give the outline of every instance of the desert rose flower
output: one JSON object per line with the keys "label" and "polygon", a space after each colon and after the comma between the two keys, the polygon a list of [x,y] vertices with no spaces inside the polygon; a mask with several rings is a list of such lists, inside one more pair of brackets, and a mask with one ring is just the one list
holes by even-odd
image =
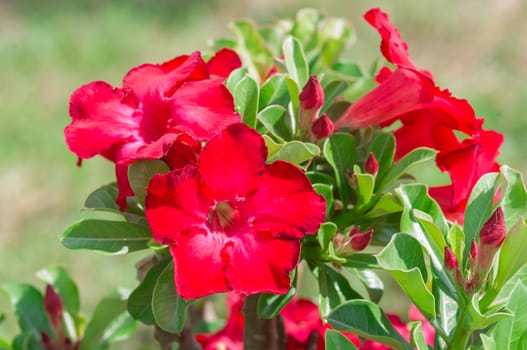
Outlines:
{"label": "desert rose flower", "polygon": [[309,180],[303,172],[293,164],[282,161],[266,164],[267,150],[263,137],[256,131],[243,124],[235,124],[228,127],[205,145],[199,156],[197,165],[189,165],[166,174],[160,174],[153,177],[149,185],[145,205],[145,212],[154,237],[159,242],[169,245],[175,267],[175,282],[178,293],[185,298],[196,298],[218,292],[233,291],[247,295],[257,293],[286,293],[290,286],[289,274],[298,262],[301,238],[305,235],[315,233],[325,218],[325,202],[322,196],[315,193]]}
{"label": "desert rose flower", "polygon": [[[123,79],[122,87],[114,87],[103,81],[92,82],[77,89],[70,98],[70,114],[73,122],[64,129],[66,142],[70,150],[81,159],[87,159],[97,155],[101,155],[116,163],[116,174],[120,192],[118,202],[124,210],[126,197],[132,193],[128,185],[127,168],[130,163],[138,159],[162,159],[172,146],[183,138],[190,137],[198,141],[207,140],[229,125],[240,121],[240,116],[234,112],[233,97],[223,84],[225,71],[218,69],[217,61],[223,62],[237,54],[225,51],[212,58],[209,67],[198,52],[188,55],[180,56],[161,64],[145,64],[131,69]],[[229,69],[240,63],[238,58],[238,62],[233,62]],[[220,77],[210,78],[211,72]]]}

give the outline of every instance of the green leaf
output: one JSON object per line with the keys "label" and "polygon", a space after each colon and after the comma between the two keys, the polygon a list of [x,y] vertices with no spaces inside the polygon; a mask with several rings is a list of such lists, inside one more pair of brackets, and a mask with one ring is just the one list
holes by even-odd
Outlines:
{"label": "green leaf", "polygon": [[171,170],[163,160],[137,160],[128,166],[128,179],[131,187],[136,197],[140,203],[144,203],[148,186],[152,177],[157,174],[163,174],[168,172]]}
{"label": "green leaf", "polygon": [[377,177],[379,179],[383,177],[388,170],[392,167],[394,159],[395,153],[395,137],[390,133],[379,133],[374,140],[371,145],[370,150],[375,156],[378,162],[379,166]]}
{"label": "green leaf", "polygon": [[358,349],[355,346],[348,338],[337,331],[329,329],[327,329],[324,336],[325,338],[325,350],[354,350]]}
{"label": "green leaf", "polygon": [[300,88],[297,82],[290,76],[285,76],[285,80],[288,90],[290,101],[288,108],[291,115],[293,119],[291,123],[294,127],[293,134],[296,134],[296,131],[298,128],[299,101]]}
{"label": "green leaf", "polygon": [[152,307],[153,315],[157,325],[161,328],[172,333],[181,333],[185,323],[187,306],[190,305],[191,301],[187,301],[178,295],[174,283],[174,266],[171,261],[165,268],[158,278],[152,296]]}
{"label": "green leaf", "polygon": [[366,338],[385,344],[395,349],[409,350],[413,349],[394,328],[379,306],[367,300],[351,300],[335,309],[327,318],[328,322],[337,330],[346,331],[357,335]]}
{"label": "green leaf", "polygon": [[362,299],[362,296],[355,291],[353,289],[350,285],[348,279],[327,265],[324,264],[319,266],[318,278],[319,286],[319,307],[321,315],[325,317],[329,314],[331,310],[348,300],[355,299]]}
{"label": "green leaf", "polygon": [[261,294],[258,305],[258,316],[261,318],[272,318],[276,317],[287,303],[292,299],[295,294],[296,290],[294,287],[291,287],[286,294]]}
{"label": "green leaf", "polygon": [[285,63],[286,67],[288,73],[298,85],[299,88],[302,89],[308,81],[309,77],[309,69],[307,61],[301,43],[295,38],[289,35],[284,41],[282,48],[285,59]]}
{"label": "green leaf", "polygon": [[1,289],[9,295],[10,301],[14,309],[14,311],[19,327],[23,333],[28,333],[40,340],[40,332],[44,331],[48,334],[51,334],[51,328],[47,314],[44,308],[44,303],[42,294],[34,287],[28,284],[16,283],[8,283],[1,286]]}
{"label": "green leaf", "polygon": [[527,212],[527,193],[521,172],[504,165],[501,167],[501,171],[506,181],[506,185],[504,190],[502,190],[502,196],[501,206],[503,210],[506,223],[507,231],[511,229],[521,217],[525,217]]}
{"label": "green leaf", "polygon": [[492,287],[499,291],[507,281],[527,263],[527,254],[524,253],[527,251],[527,225],[521,218],[517,223],[507,234],[500,251],[499,258],[498,271]]}
{"label": "green leaf", "polygon": [[485,334],[480,334],[480,338],[483,345],[483,350],[498,350],[495,340]]}
{"label": "green leaf", "polygon": [[115,183],[110,183],[112,184],[105,185],[97,189],[88,196],[85,202],[85,207],[93,209],[109,209],[112,211],[118,211],[119,208],[115,201],[116,201],[118,195],[118,191],[117,187]]}
{"label": "green leaf", "polygon": [[13,339],[12,346],[12,350],[44,350],[43,346],[40,343],[40,335],[36,335],[33,333],[22,332],[24,333],[19,334]]}
{"label": "green leaf", "polygon": [[237,111],[242,117],[242,122],[255,129],[259,102],[259,86],[256,80],[249,75],[247,75],[240,80],[234,89],[233,96]]}
{"label": "green leaf", "polygon": [[500,174],[496,173],[487,173],[480,178],[474,187],[468,200],[465,212],[464,219],[465,245],[463,257],[463,266],[466,267],[469,261],[468,256],[471,244],[471,240],[476,237],[486,221],[490,216],[492,212],[494,197],[499,185]]}
{"label": "green leaf", "polygon": [[397,197],[390,193],[384,193],[374,205],[371,209],[364,213],[362,217],[365,219],[370,219],[395,213],[400,212],[403,208]]}
{"label": "green leaf", "polygon": [[154,288],[161,273],[166,267],[170,260],[166,259],[158,263],[151,268],[145,276],[143,280],[129,296],[127,304],[127,308],[130,315],[135,319],[140,321],[145,324],[150,325],[154,324],[155,322],[152,310],[152,299]]}
{"label": "green leaf", "polygon": [[412,150],[391,167],[387,172],[382,178],[378,176],[379,181],[378,188],[378,192],[380,192],[392,184],[403,175],[408,172],[408,170],[417,165],[424,162],[429,161],[434,159],[437,152],[435,150],[423,147]]}
{"label": "green leaf", "polygon": [[275,74],[268,78],[262,86],[260,90],[259,103],[259,111],[266,107],[275,104],[287,107],[290,100],[288,94],[288,90],[285,77],[283,74]]}
{"label": "green leaf", "polygon": [[355,269],[356,275],[365,287],[368,293],[370,300],[376,303],[380,302],[384,291],[384,285],[382,281],[378,275],[373,271],[369,269]]}
{"label": "green leaf", "polygon": [[345,209],[346,208],[349,200],[349,191],[348,174],[353,168],[355,161],[355,139],[352,135],[343,133],[336,133],[327,138],[323,147],[323,153],[328,162],[332,167],[335,173],[336,184],[342,201]]}
{"label": "green leaf", "polygon": [[91,219],[78,221],[65,230],[61,237],[61,243],[66,247],[70,249],[87,249],[116,254],[124,254],[148,248],[148,241],[152,238],[152,234],[147,226],[117,221],[111,221]]}
{"label": "green leaf", "polygon": [[375,182],[375,178],[373,175],[365,173],[363,174],[357,172],[354,174],[357,181],[356,195],[356,199],[355,206],[356,210],[359,210],[368,204],[372,198]]}
{"label": "green leaf", "polygon": [[424,335],[422,331],[422,326],[421,322],[414,322],[410,323],[410,325],[411,329],[410,330],[410,335],[411,345],[415,347],[418,350],[428,350],[428,347],[425,340]]}
{"label": "green leaf", "polygon": [[81,343],[80,350],[107,349],[110,343],[114,341],[120,340],[130,335],[135,329],[135,321],[132,320],[126,311],[126,298],[122,295],[116,294],[105,297],[101,300],[96,307],[91,319],[88,323],[85,330],[83,339]]}
{"label": "green leaf", "polygon": [[381,268],[390,272],[394,278],[412,301],[427,318],[435,318],[435,300],[433,295],[426,285],[427,277],[427,271],[425,261],[420,243],[413,237],[404,233],[399,233],[393,236],[389,244],[377,255],[377,259]]}
{"label": "green leaf", "polygon": [[352,44],[355,39],[353,28],[349,22],[340,18],[329,18],[321,23],[319,33],[319,41],[324,43],[320,51],[322,55],[322,62],[327,66],[332,66],[338,59],[341,52]]}
{"label": "green leaf", "polygon": [[504,312],[496,312],[492,310],[484,314],[481,311],[479,305],[479,296],[475,293],[470,300],[470,302],[467,306],[468,318],[467,327],[473,331],[474,331],[486,328],[491,326],[495,323],[499,321],[511,318],[512,314]]}
{"label": "green leaf", "polygon": [[449,244],[450,248],[451,248],[455,255],[459,260],[463,256],[465,240],[465,235],[462,229],[459,225],[455,224],[454,223],[448,232],[447,236],[447,240]]}
{"label": "green leaf", "polygon": [[319,22],[322,18],[322,14],[318,11],[310,8],[306,8],[298,11],[296,16],[296,20],[292,29],[291,33],[294,37],[300,41],[307,51],[311,50],[315,48],[317,44],[317,31]]}
{"label": "green leaf", "polygon": [[357,79],[362,77],[364,74],[361,69],[359,65],[354,62],[338,62],[331,67],[331,68],[345,78],[347,78],[353,80],[353,81]]}
{"label": "green leaf", "polygon": [[322,224],[321,225],[316,236],[321,247],[323,251],[327,250],[335,235],[337,231],[337,227],[334,223],[330,222],[326,222]]}
{"label": "green leaf", "polygon": [[334,80],[328,84],[323,87],[324,93],[324,103],[320,110],[320,114],[324,113],[330,106],[333,100],[343,92],[348,86],[346,82],[339,80]]}
{"label": "green leaf", "polygon": [[74,318],[78,317],[80,310],[80,301],[78,287],[63,267],[51,267],[45,268],[37,272],[37,277],[48,284],[52,285],[57,293],[60,295],[65,310],[71,314]]}
{"label": "green leaf", "polygon": [[241,67],[232,71],[231,73],[225,82],[225,84],[229,91],[230,91],[232,95],[236,86],[248,73],[247,68],[245,67]]}
{"label": "green leaf", "polygon": [[324,196],[326,203],[326,217],[329,218],[331,217],[334,211],[334,205],[333,186],[325,184],[317,183],[318,184],[313,184],[313,189],[319,194],[323,196]]}
{"label": "green leaf", "polygon": [[282,160],[290,162],[297,165],[300,165],[312,159],[320,154],[320,148],[314,144],[301,142],[301,141],[294,140],[286,143],[282,145],[278,151],[271,156],[268,157],[268,161],[269,163],[273,162],[277,160]]}
{"label": "green leaf", "polygon": [[291,139],[292,135],[292,127],[289,123],[290,121],[286,114],[288,113],[285,108],[279,105],[269,105],[260,111],[257,116],[258,121],[260,121],[267,130],[281,142],[285,140]]}

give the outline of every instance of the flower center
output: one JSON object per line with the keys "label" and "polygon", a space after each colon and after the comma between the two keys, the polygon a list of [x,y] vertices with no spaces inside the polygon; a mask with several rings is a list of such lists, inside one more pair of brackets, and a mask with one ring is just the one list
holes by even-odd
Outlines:
{"label": "flower center", "polygon": [[215,206],[209,213],[208,218],[208,223],[216,230],[222,230],[230,226],[233,222],[238,216],[238,212],[231,205],[228,201],[218,201]]}

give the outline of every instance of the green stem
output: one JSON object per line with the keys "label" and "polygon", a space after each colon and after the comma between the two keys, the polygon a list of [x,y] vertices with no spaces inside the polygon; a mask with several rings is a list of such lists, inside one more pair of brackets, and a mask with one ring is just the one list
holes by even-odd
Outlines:
{"label": "green stem", "polygon": [[451,339],[448,345],[447,350],[460,350],[465,349],[471,335],[471,330],[465,328],[465,321],[467,314],[467,307],[465,306],[462,310],[460,317],[457,322],[457,326]]}

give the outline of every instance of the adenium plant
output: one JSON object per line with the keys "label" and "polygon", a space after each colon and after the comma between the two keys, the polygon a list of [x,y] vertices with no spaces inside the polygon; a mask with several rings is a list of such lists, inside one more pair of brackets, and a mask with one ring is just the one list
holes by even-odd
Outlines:
{"label": "adenium plant", "polygon": [[[70,97],[71,122],[65,129],[66,144],[80,161],[99,155],[115,163],[115,181],[94,191],[86,200],[86,208],[95,212],[113,212],[116,220],[86,218],[68,227],[60,239],[66,247],[122,254],[145,250],[149,254],[137,264],[139,284],[126,298],[128,316],[153,328],[162,349],[293,349],[522,349],[527,340],[523,301],[527,296],[525,264],[527,193],[520,173],[496,161],[504,136],[485,127],[468,102],[437,86],[431,73],[412,63],[407,44],[384,12],[372,8],[363,17],[380,34],[383,63],[364,69],[343,55],[355,38],[354,28],[344,19],[328,18],[313,9],[303,9],[294,20],[284,20],[264,29],[247,20],[230,24],[234,37],[215,41],[210,53],[193,52],[156,64],[146,64],[130,69],[119,88],[98,80],[80,87]],[[44,302],[49,321],[31,341],[42,349],[59,349],[50,345],[72,341],[70,348],[83,348],[83,340],[69,337],[61,328],[59,296],[50,291]],[[407,315],[396,315],[380,306],[387,275],[399,285],[410,308]],[[225,292],[228,314],[224,323],[211,332],[210,295]],[[416,180],[424,163],[448,174],[450,181],[441,186],[429,186]],[[13,348],[29,349],[15,340]],[[78,313],[64,307],[75,320]]]}

